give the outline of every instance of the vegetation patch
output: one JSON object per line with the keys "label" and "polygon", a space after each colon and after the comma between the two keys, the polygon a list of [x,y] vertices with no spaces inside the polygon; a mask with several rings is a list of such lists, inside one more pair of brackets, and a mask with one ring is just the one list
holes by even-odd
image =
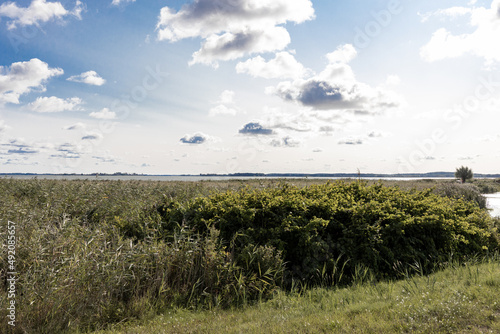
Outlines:
{"label": "vegetation patch", "polygon": [[[358,181],[340,182],[302,186],[273,181],[234,181],[193,183],[118,181],[66,181],[1,179],[0,184],[0,240],[7,242],[8,220],[16,225],[16,325],[13,329],[5,321],[0,324],[0,333],[54,333],[98,330],[114,324],[147,319],[176,309],[191,310],[231,310],[272,301],[281,302],[277,297],[288,291],[315,291],[315,287],[363,286],[368,282],[421,275],[472,255],[486,255],[498,249],[497,220],[493,220],[475,201],[436,195],[432,190],[403,190],[396,186],[370,185]],[[8,263],[7,248],[3,246],[0,261],[0,305],[7,305]],[[497,289],[498,279],[492,276],[485,284]],[[0,317],[6,320],[7,308],[1,307]],[[323,300],[324,296],[311,293],[311,299]],[[353,303],[350,296],[338,303]],[[364,311],[352,308],[351,315]]]}
{"label": "vegetation patch", "polygon": [[283,254],[286,265],[286,278],[289,285],[294,279],[312,284],[328,279],[333,283],[347,283],[356,274],[369,273],[379,278],[394,278],[417,262],[427,273],[447,260],[451,254],[458,258],[487,252],[498,248],[498,237],[492,218],[477,203],[458,196],[445,197],[434,194],[432,190],[418,191],[405,191],[395,187],[386,187],[380,184],[368,185],[363,182],[339,182],[301,187],[284,184],[277,188],[259,189],[246,188],[239,191],[230,191],[197,198],[182,206],[174,201],[167,201],[158,208],[164,223],[161,227],[171,232],[181,229],[189,229],[204,236],[212,227],[220,231],[221,242],[234,254],[239,254],[241,249],[249,245],[261,245],[272,246]]}

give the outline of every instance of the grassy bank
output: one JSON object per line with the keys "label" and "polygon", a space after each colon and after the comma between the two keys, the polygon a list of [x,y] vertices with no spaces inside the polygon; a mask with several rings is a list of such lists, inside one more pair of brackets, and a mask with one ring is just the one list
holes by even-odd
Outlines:
{"label": "grassy bank", "polygon": [[497,294],[500,283],[500,266],[499,259],[493,257],[481,263],[449,264],[443,270],[428,276],[414,276],[393,282],[373,282],[355,283],[347,288],[334,289],[314,288],[291,293],[278,292],[272,300],[244,308],[231,310],[191,311],[181,309],[171,310],[160,316],[149,319],[139,324],[132,323],[119,325],[110,330],[95,332],[99,334],[186,333],[274,333],[464,333],[500,333],[500,299]]}
{"label": "grassy bank", "polygon": [[[175,312],[175,319],[202,322],[214,315],[234,320],[236,316],[257,317],[258,312],[281,314],[297,303],[297,313],[303,308],[332,307],[325,304],[303,304],[304,298],[326,300],[333,298],[331,293],[348,293],[386,286],[393,279],[440,269],[447,261],[451,249],[455,260],[470,258],[476,250],[486,256],[497,248],[496,222],[482,210],[477,188],[430,180],[390,183],[390,187],[348,181],[325,185],[325,180],[265,180],[210,182],[69,181],[1,179],[0,184],[0,238],[3,244],[0,262],[0,318],[6,319],[8,277],[7,230],[9,220],[16,224],[15,269],[19,273],[16,285],[16,327],[9,327],[6,320],[0,324],[1,332],[26,333],[52,333],[99,330],[115,324],[150,319],[157,327],[155,315]],[[390,237],[392,229],[397,232],[403,222],[406,227],[398,236],[403,242],[413,228],[415,237],[399,253],[390,255],[391,246],[407,244]],[[490,285],[494,286],[496,260],[491,258],[479,267],[462,267],[471,272],[492,272]],[[432,261],[424,255],[423,239],[435,244]],[[304,254],[293,252],[294,241],[301,243]],[[274,302],[290,306],[270,312]],[[435,190],[421,192],[407,189],[426,189],[431,185]],[[387,282],[363,285],[366,280]],[[472,294],[478,281],[470,280]],[[334,287],[334,290],[317,290],[322,286]],[[256,227],[273,229],[271,234]],[[409,259],[404,261],[396,257],[402,254]],[[261,221],[277,223],[274,227]],[[389,294],[388,301],[397,297]],[[270,235],[269,243],[262,241]],[[242,224],[234,230],[234,223]],[[395,306],[389,303],[383,309]]]}

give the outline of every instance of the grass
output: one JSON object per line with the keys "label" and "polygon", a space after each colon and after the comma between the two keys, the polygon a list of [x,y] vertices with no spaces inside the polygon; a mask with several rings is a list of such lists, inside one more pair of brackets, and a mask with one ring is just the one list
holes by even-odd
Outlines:
{"label": "grass", "polygon": [[[73,181],[0,179],[0,240],[4,246],[7,239],[6,225],[9,220],[16,223],[16,269],[20,274],[16,286],[17,324],[15,328],[8,327],[6,321],[0,322],[0,333],[85,333],[115,327],[111,332],[130,333],[181,333],[262,332],[262,326],[270,327],[269,332],[394,332],[447,332],[447,328],[472,333],[500,331],[496,319],[500,316],[495,298],[500,282],[498,258],[492,257],[480,263],[466,265],[450,264],[445,270],[428,277],[410,277],[398,282],[372,282],[369,274],[361,268],[356,273],[355,284],[345,289],[323,289],[300,286],[291,294],[275,288],[275,280],[279,280],[279,268],[256,275],[244,268],[235,266],[230,254],[212,239],[201,239],[188,233],[162,238],[158,236],[162,222],[156,206],[168,197],[182,205],[193,198],[227,190],[238,190],[247,186],[255,188],[270,188],[279,186],[284,181],[272,180],[178,182],[77,180]],[[6,246],[0,254],[0,318],[6,320],[6,285],[7,257]],[[421,189],[440,186],[443,182],[432,180],[384,181],[387,185]],[[255,259],[271,259],[276,255],[269,248],[248,248],[250,265]],[[326,180],[286,180],[286,182],[302,186]],[[466,323],[449,324],[448,318],[455,311]],[[257,303],[247,302],[250,295],[257,296]],[[494,180],[483,186],[496,188]],[[433,301],[423,297],[428,291]]]}
{"label": "grass", "polygon": [[272,300],[255,305],[231,310],[189,311],[181,309],[172,310],[139,324],[132,323],[116,325],[112,330],[94,332],[95,334],[156,333],[262,333],[265,329],[265,333],[496,333],[500,332],[500,298],[497,291],[500,286],[500,264],[497,257],[488,260],[464,264],[450,263],[443,270],[428,276],[412,276],[396,282],[368,282],[341,289],[316,288],[304,289],[291,293],[278,292]]}

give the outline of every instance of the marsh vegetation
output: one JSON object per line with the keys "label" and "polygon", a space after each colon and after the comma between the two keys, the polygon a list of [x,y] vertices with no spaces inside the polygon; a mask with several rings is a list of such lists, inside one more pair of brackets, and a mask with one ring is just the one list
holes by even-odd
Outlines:
{"label": "marsh vegetation", "polygon": [[[335,330],[346,332],[356,324],[346,321],[358,314],[362,318],[384,313],[392,331],[426,327],[431,316],[437,323],[446,321],[444,307],[456,307],[461,316],[471,313],[471,323],[455,325],[496,329],[500,306],[492,303],[490,289],[500,285],[497,253],[499,249],[498,219],[493,219],[484,208],[483,192],[497,192],[500,183],[490,180],[461,185],[453,182],[436,180],[371,182],[355,180],[327,182],[320,180],[267,180],[207,182],[71,181],[1,179],[0,217],[2,242],[7,239],[5,227],[10,220],[17,224],[17,320],[16,327],[0,324],[5,331],[36,333],[85,332],[109,328],[125,332],[134,323],[151,321],[150,326],[165,324],[165,332],[180,332],[191,320],[200,325],[200,332],[209,331],[203,324],[210,316],[232,319],[257,315],[284,317],[287,310],[305,315],[294,320],[312,323],[311,332]],[[394,308],[402,299],[424,304],[419,295],[432,292],[433,308],[417,315],[410,305],[403,320],[396,320]],[[0,304],[6,305],[6,254],[4,246],[0,266]],[[319,308],[340,311],[329,320],[314,316]],[[440,285],[450,285],[456,289],[452,297],[445,295]],[[454,278],[462,269],[471,272],[468,279]],[[230,327],[229,319],[223,332],[239,331]],[[131,332],[149,332],[148,325]],[[477,313],[487,308],[488,319]],[[0,315],[5,320],[6,310],[2,307]]]}

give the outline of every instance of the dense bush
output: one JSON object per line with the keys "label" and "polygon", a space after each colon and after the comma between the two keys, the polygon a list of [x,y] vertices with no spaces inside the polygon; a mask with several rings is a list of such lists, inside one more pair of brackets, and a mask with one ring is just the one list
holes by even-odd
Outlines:
{"label": "dense bush", "polygon": [[476,185],[479,189],[482,194],[489,194],[493,193],[500,192],[500,179],[490,180],[492,179],[475,179],[474,181],[474,185]]}
{"label": "dense bush", "polygon": [[471,184],[443,183],[435,187],[435,192],[439,195],[444,196],[455,199],[462,199],[470,202],[474,202],[482,209],[486,208],[486,198],[482,194],[490,191],[488,191],[492,186],[488,184],[478,183],[478,185]]}
{"label": "dense bush", "polygon": [[181,206],[175,202],[168,201],[158,208],[164,220],[164,230],[173,231],[181,226],[202,234],[214,227],[219,230],[221,239],[236,253],[246,245],[270,245],[283,252],[287,267],[287,277],[289,281],[293,278],[314,282],[319,273],[338,273],[341,265],[344,279],[350,278],[360,266],[368,268],[379,277],[394,277],[401,269],[401,264],[408,265],[418,263],[427,270],[436,264],[447,260],[450,254],[460,257],[498,247],[498,239],[491,217],[474,202],[438,196],[430,191],[403,191],[396,187],[385,187],[380,184],[369,186],[361,182],[336,182],[299,188],[285,184],[278,188],[259,190],[248,188],[237,192],[231,191],[195,199],[187,205]]}

